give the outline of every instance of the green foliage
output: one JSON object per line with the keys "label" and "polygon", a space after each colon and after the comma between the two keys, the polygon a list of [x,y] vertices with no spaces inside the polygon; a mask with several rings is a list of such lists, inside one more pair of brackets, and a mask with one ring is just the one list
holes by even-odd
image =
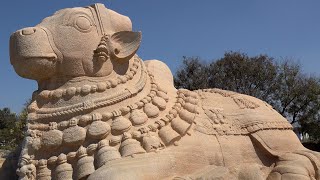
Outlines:
{"label": "green foliage", "polygon": [[6,108],[0,109],[0,149],[11,150],[13,150],[18,147],[21,143],[24,137],[24,131],[26,124],[27,113],[26,108],[29,103],[26,103],[24,108],[22,112],[18,115],[14,113],[8,108]]}
{"label": "green foliage", "polygon": [[250,57],[245,54],[237,53],[233,52],[225,53],[224,57],[210,64],[210,71],[211,76],[209,80],[209,87],[213,87],[235,91],[240,93],[247,94],[254,96],[261,99],[268,99],[274,89],[276,89],[276,83],[277,67],[273,63],[273,59],[265,55],[261,55],[253,57]]}
{"label": "green foliage", "polygon": [[201,61],[199,57],[190,57],[192,58],[183,57],[183,65],[180,69],[180,71],[176,74],[176,78],[174,78],[174,82],[177,87],[193,90],[207,87],[208,85],[208,80],[207,82],[208,76],[208,66],[202,61]]}
{"label": "green foliage", "polygon": [[292,124],[301,128],[302,133],[308,133],[310,137],[313,141],[320,141],[320,135],[319,133],[320,129],[320,80],[318,77],[308,76],[302,73],[301,67],[297,64],[290,60],[277,61],[273,58],[266,55],[260,55],[251,57],[244,53],[234,52],[226,52],[222,58],[213,61],[208,64],[204,63],[199,57],[183,57],[183,66],[176,72],[175,79],[175,84],[177,88],[197,89],[208,88],[219,88],[238,92],[256,97],[269,103]]}

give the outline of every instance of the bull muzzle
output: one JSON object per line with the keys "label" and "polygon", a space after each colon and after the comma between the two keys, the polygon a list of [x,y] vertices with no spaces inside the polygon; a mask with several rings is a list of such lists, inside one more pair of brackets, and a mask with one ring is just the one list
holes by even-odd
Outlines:
{"label": "bull muzzle", "polygon": [[54,64],[57,61],[62,59],[62,56],[60,52],[55,46],[52,38],[50,32],[45,27],[30,27],[19,30],[12,34],[10,38],[10,61],[14,68],[17,73],[21,76],[27,78],[37,80],[47,76],[44,74],[48,73],[52,75]]}

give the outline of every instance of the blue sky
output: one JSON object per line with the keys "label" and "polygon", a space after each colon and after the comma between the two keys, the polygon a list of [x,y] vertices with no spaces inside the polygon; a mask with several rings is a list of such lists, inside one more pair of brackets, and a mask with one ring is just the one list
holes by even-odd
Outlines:
{"label": "blue sky", "polygon": [[83,0],[51,1],[35,0],[29,1],[12,0],[1,2],[0,19],[1,24],[0,33],[0,108],[7,107],[18,113],[21,109],[25,101],[30,98],[33,91],[37,89],[37,84],[33,81],[22,78],[16,75],[9,61],[8,41],[11,33],[21,28],[36,25],[43,19],[61,8],[85,6],[98,2],[104,3],[107,7],[130,17],[135,31],[142,31],[143,37],[141,46],[137,54],[145,60],[150,59],[158,59],[167,63],[173,72],[179,67],[183,56],[199,56],[205,60],[215,59],[223,56],[224,52],[232,50],[244,52],[250,55],[267,54],[277,58],[286,57],[293,58],[302,65],[304,71],[309,74],[319,75],[320,59],[320,1],[316,0],[303,1],[299,0],[270,0],[266,1],[258,0],[202,0],[198,1],[184,0],[159,0],[155,1],[145,0],[107,0],[103,1]]}

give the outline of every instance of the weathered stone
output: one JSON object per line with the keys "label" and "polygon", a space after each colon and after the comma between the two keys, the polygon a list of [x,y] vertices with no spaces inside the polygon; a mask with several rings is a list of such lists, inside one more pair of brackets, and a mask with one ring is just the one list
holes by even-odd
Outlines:
{"label": "weathered stone", "polygon": [[100,121],[96,121],[94,122],[90,125],[89,126],[88,131],[88,135],[93,138],[96,139],[102,139],[108,135],[111,131],[110,125],[108,123]]}
{"label": "weathered stone", "polygon": [[114,119],[112,123],[111,128],[113,134],[118,135],[123,133],[129,131],[132,125],[132,123],[126,118],[122,116],[119,116]]}
{"label": "weathered stone", "polygon": [[62,139],[63,133],[61,131],[57,130],[51,130],[47,132],[44,132],[42,137],[41,141],[44,147],[49,148],[54,148],[60,146],[62,143]]}
{"label": "weathered stone", "polygon": [[63,133],[63,143],[69,146],[74,146],[82,144],[82,143],[85,139],[86,135],[86,130],[83,128],[78,126],[74,126],[64,130]]}
{"label": "weathered stone", "polygon": [[133,110],[132,114],[131,112],[130,120],[131,120],[133,125],[141,125],[146,123],[148,119],[148,116],[141,110],[135,109],[137,110]]}
{"label": "weathered stone", "polygon": [[159,114],[159,108],[151,103],[147,103],[144,107],[144,111],[148,117],[153,118],[158,116]]}

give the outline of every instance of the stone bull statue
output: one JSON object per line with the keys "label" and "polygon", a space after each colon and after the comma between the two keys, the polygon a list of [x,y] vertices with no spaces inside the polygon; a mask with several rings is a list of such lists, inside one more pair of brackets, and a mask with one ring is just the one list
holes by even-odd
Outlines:
{"label": "stone bull statue", "polygon": [[27,136],[24,141],[17,172],[21,180],[36,180],[130,179],[235,179],[258,180],[262,179],[275,180],[298,180],[320,179],[319,168],[319,154],[303,147],[294,133],[290,124],[267,103],[253,97],[219,89],[207,89],[192,91],[182,89],[178,90],[174,87],[172,74],[165,64],[156,60],[142,61],[136,54],[141,41],[141,32],[132,32],[131,19],[106,8],[102,3],[86,7],[63,9],[48,17],[34,27],[24,28],[13,33],[10,40],[10,48],[11,64],[20,76],[38,81],[38,89],[33,93],[32,102],[28,108],[28,117]]}

